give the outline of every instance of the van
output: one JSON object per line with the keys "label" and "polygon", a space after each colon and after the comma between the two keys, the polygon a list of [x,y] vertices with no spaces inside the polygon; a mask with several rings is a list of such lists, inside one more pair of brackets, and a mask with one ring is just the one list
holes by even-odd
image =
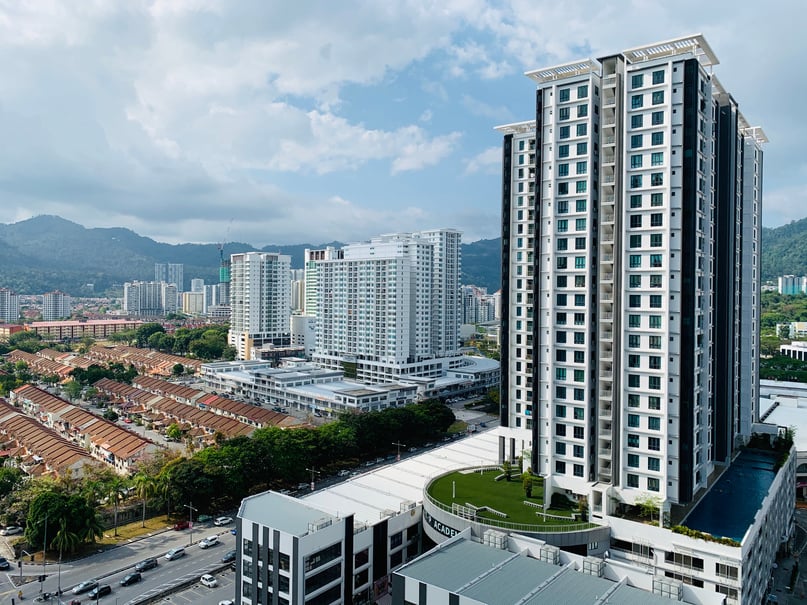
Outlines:
{"label": "van", "polygon": [[177,547],[168,551],[165,556],[165,559],[171,561],[177,559],[185,555],[185,549],[181,547]]}

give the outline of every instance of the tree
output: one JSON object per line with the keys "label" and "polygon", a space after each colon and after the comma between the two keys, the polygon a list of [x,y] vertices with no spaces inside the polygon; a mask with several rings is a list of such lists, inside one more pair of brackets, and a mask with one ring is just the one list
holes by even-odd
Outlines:
{"label": "tree", "polygon": [[145,527],[145,520],[147,500],[151,498],[156,492],[157,486],[157,482],[155,478],[139,471],[134,477],[134,486],[138,497],[142,499],[142,527]]}
{"label": "tree", "polygon": [[119,500],[123,497],[126,484],[124,480],[116,476],[107,486],[107,498],[113,505],[113,513],[114,535],[118,536],[118,512]]}
{"label": "tree", "polygon": [[106,419],[112,422],[116,422],[119,418],[119,414],[112,409],[108,409],[104,412],[103,417]]}
{"label": "tree", "polygon": [[513,469],[512,464],[507,459],[502,463],[501,467],[503,471],[506,481],[509,482],[511,481]]}
{"label": "tree", "polygon": [[522,475],[522,484],[525,494],[526,498],[532,498],[533,480],[533,476],[529,470],[526,470]]}
{"label": "tree", "polygon": [[82,541],[78,533],[70,529],[68,520],[65,518],[60,518],[58,527],[59,528],[49,546],[59,549],[59,561],[61,561],[63,552],[74,553],[78,545]]}
{"label": "tree", "polygon": [[78,398],[81,394],[82,389],[82,385],[76,380],[74,379],[67,382],[64,386],[65,392],[69,399],[73,400]]}
{"label": "tree", "polygon": [[180,376],[184,373],[185,369],[184,365],[180,363],[176,363],[172,368],[172,375],[175,376]]}
{"label": "tree", "polygon": [[182,436],[182,431],[180,427],[177,423],[173,423],[167,427],[166,432],[166,437],[173,441],[179,441]]}
{"label": "tree", "polygon": [[142,348],[147,347],[148,341],[152,334],[159,332],[165,333],[163,326],[158,323],[146,323],[137,328],[135,332],[137,346]]}

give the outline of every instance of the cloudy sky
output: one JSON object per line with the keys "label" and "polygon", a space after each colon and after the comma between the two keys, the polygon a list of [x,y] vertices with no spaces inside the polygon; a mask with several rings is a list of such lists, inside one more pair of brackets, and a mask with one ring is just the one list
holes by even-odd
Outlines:
{"label": "cloudy sky", "polygon": [[0,1],[0,132],[0,222],[11,223],[41,214],[55,214],[87,226],[124,226],[165,243],[241,241],[256,245],[360,240],[384,232],[442,227],[462,229],[465,241],[499,236],[499,136],[492,126],[531,118],[533,89],[524,71],[698,32],[704,33],[722,63],[715,70],[724,86],[733,93],[748,121],[766,130],[764,226],[777,226],[807,215],[807,121],[804,116],[807,4],[802,0],[737,1],[733,0],[624,1],[464,0],[158,0]]}

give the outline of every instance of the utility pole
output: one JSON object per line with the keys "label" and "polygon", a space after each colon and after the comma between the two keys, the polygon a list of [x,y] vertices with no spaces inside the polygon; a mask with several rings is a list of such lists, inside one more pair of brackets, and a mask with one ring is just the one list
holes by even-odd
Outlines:
{"label": "utility pole", "polygon": [[406,447],[406,445],[401,443],[398,441],[392,443],[392,445],[398,446],[397,447],[397,454],[396,461],[400,462],[401,458],[401,447]]}
{"label": "utility pole", "polygon": [[44,529],[43,554],[42,570],[42,574],[40,578],[40,590],[39,588],[40,595],[43,591],[43,587],[45,578],[46,560],[47,539],[48,517],[46,513],[44,521],[45,524]]}
{"label": "utility pole", "polygon": [[311,491],[315,491],[315,474],[317,475],[321,474],[321,472],[316,470],[312,467],[313,468],[306,468],[307,471],[310,471],[311,475],[310,487]]}
{"label": "utility pole", "polygon": [[192,506],[192,501],[187,505],[183,505],[189,509],[189,517],[190,539],[189,546],[193,544],[193,512],[198,510]]}

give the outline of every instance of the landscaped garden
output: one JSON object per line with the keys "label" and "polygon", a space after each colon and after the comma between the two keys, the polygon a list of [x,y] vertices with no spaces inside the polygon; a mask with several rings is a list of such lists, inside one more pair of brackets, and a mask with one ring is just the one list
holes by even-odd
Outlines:
{"label": "landscaped garden", "polygon": [[543,478],[531,475],[526,479],[514,472],[510,481],[506,480],[504,471],[498,468],[481,470],[465,469],[448,474],[434,480],[428,487],[428,495],[460,516],[471,515],[482,522],[493,521],[495,526],[499,522],[545,526],[549,532],[551,527],[580,524],[582,520],[577,505],[562,495],[556,494],[548,508],[544,511],[544,499]]}

